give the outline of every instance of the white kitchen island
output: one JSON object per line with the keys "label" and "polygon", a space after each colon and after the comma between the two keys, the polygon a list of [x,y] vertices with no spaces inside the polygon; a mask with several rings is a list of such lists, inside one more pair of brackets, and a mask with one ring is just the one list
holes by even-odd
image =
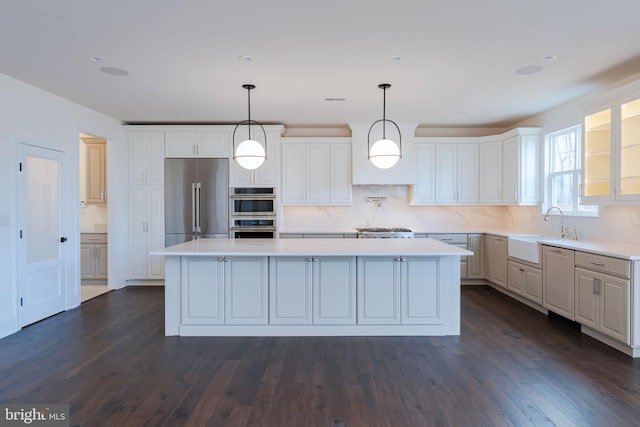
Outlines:
{"label": "white kitchen island", "polygon": [[165,335],[200,336],[251,336],[460,335],[460,257],[473,254],[466,250],[430,239],[201,239],[166,248],[150,254],[165,257]]}

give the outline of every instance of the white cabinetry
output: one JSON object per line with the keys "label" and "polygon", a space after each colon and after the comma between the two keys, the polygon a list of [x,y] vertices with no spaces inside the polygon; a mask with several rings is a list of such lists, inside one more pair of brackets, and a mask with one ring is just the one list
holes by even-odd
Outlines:
{"label": "white cabinetry", "polygon": [[603,333],[625,343],[630,345],[630,313],[631,283],[629,279],[630,275],[630,261],[581,252],[575,252],[575,299],[576,303],[575,320],[583,325]]}
{"label": "white cabinetry", "polygon": [[538,204],[540,200],[540,173],[540,128],[518,128],[503,134],[504,139],[502,146],[502,200],[505,204],[534,205]]}
{"label": "white cabinetry", "polygon": [[267,302],[268,276],[268,264],[266,256],[240,256],[236,257],[224,257],[222,261],[224,265],[225,299],[225,324],[260,325],[267,324],[268,318]]}
{"label": "white cabinetry", "polygon": [[571,320],[575,320],[574,301],[575,296],[574,285],[574,251],[572,250],[543,245],[543,305],[545,308]]}
{"label": "white cabinetry", "polygon": [[[372,123],[350,123],[352,134],[352,184],[356,185],[379,184],[388,184],[411,185],[416,184],[416,163],[414,149],[414,137],[417,124],[398,124],[402,135],[402,157],[394,167],[387,169],[381,169],[374,166],[368,158],[368,134]],[[370,139],[372,144],[382,137],[382,127],[376,126],[371,133]],[[396,133],[389,128],[387,137],[392,137],[395,143]]]}
{"label": "white cabinetry", "polygon": [[284,138],[282,146],[282,204],[305,204],[309,205],[326,204],[351,204],[351,145],[348,138],[333,138],[329,139],[317,138]]}
{"label": "white cabinetry", "polygon": [[154,250],[161,250],[164,246],[164,196],[163,185],[135,185],[130,187],[130,199],[129,203],[130,215],[130,255],[129,259],[130,267],[129,279],[164,279],[164,262],[161,256],[150,256],[149,253]]}
{"label": "white cabinetry", "polygon": [[164,184],[164,132],[155,132],[131,131],[128,138],[129,142],[130,156],[129,155],[130,184]]}
{"label": "white cabinetry", "polygon": [[436,202],[436,167],[435,144],[427,143],[415,144],[415,149],[417,164],[417,176],[415,185],[413,187],[411,203],[415,205],[424,204],[431,204]]}
{"label": "white cabinetry", "polygon": [[230,136],[228,132],[201,132],[179,131],[170,131],[165,133],[165,157],[170,158],[228,158],[230,149]]}
{"label": "white cabinetry", "polygon": [[439,278],[438,269],[439,259],[433,258],[395,257],[357,257],[357,278],[358,324],[437,324],[442,323],[442,301],[443,292]]}
{"label": "white cabinetry", "polygon": [[108,259],[107,235],[100,233],[82,233],[80,249],[81,257],[81,280],[99,280],[103,281],[107,279]]}
{"label": "white cabinetry", "polygon": [[269,257],[269,323],[294,325],[312,324],[354,325],[356,321],[355,257]]}
{"label": "white cabinetry", "polygon": [[[230,186],[234,187],[253,186],[278,186],[280,179],[280,137],[283,127],[281,126],[265,126],[267,141],[267,158],[261,166],[253,170],[243,169],[235,160],[230,163]],[[236,145],[243,141],[243,137],[236,134]]]}
{"label": "white cabinetry", "polygon": [[213,261],[210,257],[183,257],[181,261],[182,305],[181,304],[182,323],[186,325],[214,325],[218,324],[263,325],[267,323],[267,257],[220,257]]}
{"label": "white cabinetry", "polygon": [[511,291],[524,297],[538,304],[542,304],[542,274],[540,269],[536,268],[510,260],[508,262],[508,284],[507,288]]}
{"label": "white cabinetry", "polygon": [[159,257],[150,257],[149,252],[164,248],[164,132],[154,132],[132,131],[129,135],[130,156],[129,163],[130,168],[129,209],[129,235],[130,239],[129,274],[129,279],[164,279],[164,261]]}
{"label": "white cabinetry", "polygon": [[508,264],[507,239],[503,237],[494,235],[485,235],[485,259],[486,263],[485,267],[486,279],[504,288],[507,288],[508,278]]}
{"label": "white cabinetry", "polygon": [[478,201],[478,144],[436,144],[435,152],[436,158],[436,203],[451,203],[455,204],[470,203],[474,203]]}
{"label": "white cabinetry", "polygon": [[484,142],[479,144],[479,203],[498,204],[502,202],[502,141]]}

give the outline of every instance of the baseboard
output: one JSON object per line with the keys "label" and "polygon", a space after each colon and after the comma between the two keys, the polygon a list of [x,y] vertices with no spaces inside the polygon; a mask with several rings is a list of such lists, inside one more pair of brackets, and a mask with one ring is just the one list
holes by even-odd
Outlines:
{"label": "baseboard", "polygon": [[526,298],[507,289],[488,281],[484,282],[494,289],[508,296],[513,299],[530,307],[548,316],[548,310],[543,307],[543,306],[536,303]]}
{"label": "baseboard", "polygon": [[634,358],[640,357],[640,349],[631,347],[628,345],[610,337],[609,336],[584,325],[581,325],[581,332],[623,353]]}
{"label": "baseboard", "polygon": [[4,321],[0,322],[0,339],[10,335],[20,330],[18,327],[17,323],[17,319],[12,318]]}
{"label": "baseboard", "polygon": [[482,286],[487,285],[487,281],[483,279],[462,279],[461,281],[461,285],[466,286]]}
{"label": "baseboard", "polygon": [[127,282],[127,286],[164,286],[164,280],[128,280]]}

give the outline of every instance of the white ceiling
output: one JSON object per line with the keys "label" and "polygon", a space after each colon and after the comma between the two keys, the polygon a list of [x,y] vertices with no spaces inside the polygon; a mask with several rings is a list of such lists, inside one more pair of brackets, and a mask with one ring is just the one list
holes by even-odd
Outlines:
{"label": "white ceiling", "polygon": [[[125,122],[204,123],[234,123],[247,118],[245,82],[258,86],[252,93],[252,118],[265,123],[283,123],[289,126],[342,126],[350,122],[370,122],[382,117],[382,91],[376,87],[380,83],[392,83],[387,93],[387,118],[403,123],[416,122],[425,127],[505,127],[640,70],[640,42],[638,26],[640,0],[439,0],[373,0],[282,0],[260,1],[238,0],[24,0],[3,2],[0,14],[0,71]],[[518,75],[514,70],[531,64],[545,67],[538,74]],[[123,78],[102,73],[100,67],[117,67],[130,72]],[[328,102],[324,98],[347,98],[343,101]],[[556,55],[557,59],[543,62],[542,57]],[[241,55],[254,58],[249,63],[240,59]],[[89,57],[100,57],[101,62],[91,62]]]}

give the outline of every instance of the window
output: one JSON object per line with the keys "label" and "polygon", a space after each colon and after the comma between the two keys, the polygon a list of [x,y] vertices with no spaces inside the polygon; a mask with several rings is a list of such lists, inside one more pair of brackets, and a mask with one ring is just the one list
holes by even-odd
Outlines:
{"label": "window", "polygon": [[567,215],[597,215],[597,205],[579,205],[579,190],[582,179],[581,152],[581,126],[578,125],[546,135],[546,156],[545,209],[551,206],[557,206]]}

